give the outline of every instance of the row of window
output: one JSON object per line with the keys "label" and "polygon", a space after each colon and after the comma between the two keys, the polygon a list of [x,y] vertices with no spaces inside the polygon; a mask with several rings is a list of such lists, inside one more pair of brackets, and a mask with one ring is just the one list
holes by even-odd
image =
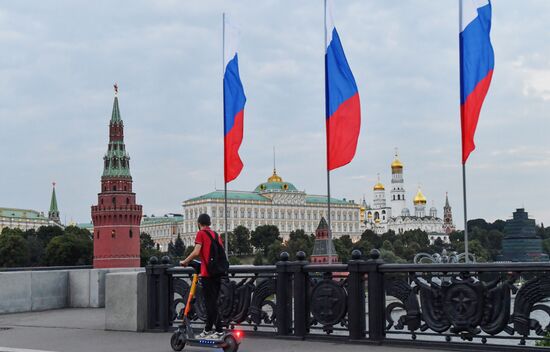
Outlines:
{"label": "row of window", "polygon": [[[111,238],[115,239],[117,235],[116,230],[114,229],[112,230],[111,231]],[[100,240],[100,230],[96,230],[96,239]],[[133,238],[133,232],[131,228],[129,231],[129,238]]]}
{"label": "row of window", "polygon": [[[317,224],[303,224],[295,225],[291,223],[286,223],[282,224],[275,224],[279,229],[281,231],[288,232],[293,230],[302,229],[307,232],[313,233],[317,229]],[[359,231],[359,225],[356,223],[351,224],[343,223],[334,223],[333,226],[333,230],[337,232],[355,232]],[[229,224],[229,228],[234,228],[240,225],[244,226],[250,229],[254,229],[255,227],[268,224],[265,222],[249,222],[237,223],[231,222]],[[212,228],[218,231],[224,231],[225,224],[222,222],[212,222]],[[194,232],[196,230],[196,226],[193,224],[185,224],[185,232],[190,233]]]}
{"label": "row of window", "polygon": [[[320,218],[326,214],[324,211],[307,211],[307,212],[295,210],[293,211],[289,210],[257,209],[232,208],[228,208],[227,217],[232,218],[276,219],[312,220],[320,220]],[[332,211],[331,214],[334,219],[347,221],[358,220],[359,215],[358,212],[348,211]],[[205,213],[207,212],[206,208],[194,209],[186,210],[185,215],[187,219],[193,219],[198,217],[201,213]],[[218,208],[213,208],[211,214],[213,218],[224,216],[223,206]]]}

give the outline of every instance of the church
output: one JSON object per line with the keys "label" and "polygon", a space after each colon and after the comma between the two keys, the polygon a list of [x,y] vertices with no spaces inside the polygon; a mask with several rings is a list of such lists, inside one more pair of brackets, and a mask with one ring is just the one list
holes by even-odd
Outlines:
{"label": "church", "polygon": [[416,194],[412,200],[412,211],[407,206],[408,199],[406,195],[404,176],[404,164],[399,160],[397,152],[391,166],[392,175],[391,182],[390,198],[388,203],[386,196],[386,189],[379,179],[373,188],[373,199],[372,204],[367,204],[365,199],[363,199],[361,210],[361,218],[364,229],[371,230],[378,234],[382,234],[391,230],[397,234],[401,234],[407,231],[419,229],[428,233],[432,244],[438,239],[449,244],[449,234],[455,230],[452,218],[452,212],[447,195],[444,210],[444,214],[443,219],[438,216],[437,208],[432,206],[427,212],[427,199],[419,187]]}

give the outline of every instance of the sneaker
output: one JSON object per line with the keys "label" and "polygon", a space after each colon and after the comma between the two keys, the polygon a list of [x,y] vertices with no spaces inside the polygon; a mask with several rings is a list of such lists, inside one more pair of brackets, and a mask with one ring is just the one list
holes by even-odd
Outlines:
{"label": "sneaker", "polygon": [[216,339],[221,339],[225,334],[226,333],[222,331],[220,332],[216,332],[218,331],[214,332],[211,336],[211,338]]}
{"label": "sneaker", "polygon": [[203,330],[198,336],[198,338],[205,339],[211,338],[214,334],[214,331],[209,331]]}

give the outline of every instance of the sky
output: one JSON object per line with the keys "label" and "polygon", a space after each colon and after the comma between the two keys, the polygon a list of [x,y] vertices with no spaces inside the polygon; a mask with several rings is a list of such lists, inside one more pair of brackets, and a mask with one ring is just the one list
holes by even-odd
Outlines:
{"label": "sky", "polygon": [[[14,1],[0,0],[0,206],[48,211],[52,181],[57,182],[58,203],[63,221],[90,222],[90,205],[96,204],[113,100],[113,83],[118,81],[120,109],[125,125],[125,140],[138,201],[149,216],[181,211],[182,201],[223,187],[222,35],[222,12],[226,12],[240,28],[239,58],[240,72],[247,97],[244,139],[240,153],[245,165],[240,177],[229,185],[229,189],[252,190],[271,175],[273,164],[272,149],[276,146],[277,172],[285,179],[310,194],[326,194],[326,176],[324,115],[323,0],[295,1],[286,0],[184,1],[175,0],[139,1]],[[447,191],[457,226],[463,228],[458,65],[458,0],[345,1],[334,0],[334,19],[361,96],[362,126],[356,157],[350,164],[331,173],[332,196],[370,202],[378,174],[389,191],[392,161],[396,147],[403,164],[408,199],[412,199],[418,187],[441,214]],[[550,224],[550,45],[549,36],[550,0],[493,0],[492,40],[495,52],[495,69],[492,84],[481,114],[476,136],[477,147],[467,164],[468,218],[508,219],[516,208],[525,207],[532,218]]]}

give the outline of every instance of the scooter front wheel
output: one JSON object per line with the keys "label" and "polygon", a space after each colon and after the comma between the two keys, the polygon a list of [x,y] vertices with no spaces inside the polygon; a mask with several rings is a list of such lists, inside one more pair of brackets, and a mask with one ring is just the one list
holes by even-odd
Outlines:
{"label": "scooter front wheel", "polygon": [[186,340],[182,333],[180,331],[176,331],[172,336],[170,341],[172,349],[175,351],[182,351],[185,346],[186,342]]}
{"label": "scooter front wheel", "polygon": [[232,335],[229,335],[224,338],[225,345],[224,349],[223,347],[224,352],[237,352],[239,347],[239,345],[236,340]]}

